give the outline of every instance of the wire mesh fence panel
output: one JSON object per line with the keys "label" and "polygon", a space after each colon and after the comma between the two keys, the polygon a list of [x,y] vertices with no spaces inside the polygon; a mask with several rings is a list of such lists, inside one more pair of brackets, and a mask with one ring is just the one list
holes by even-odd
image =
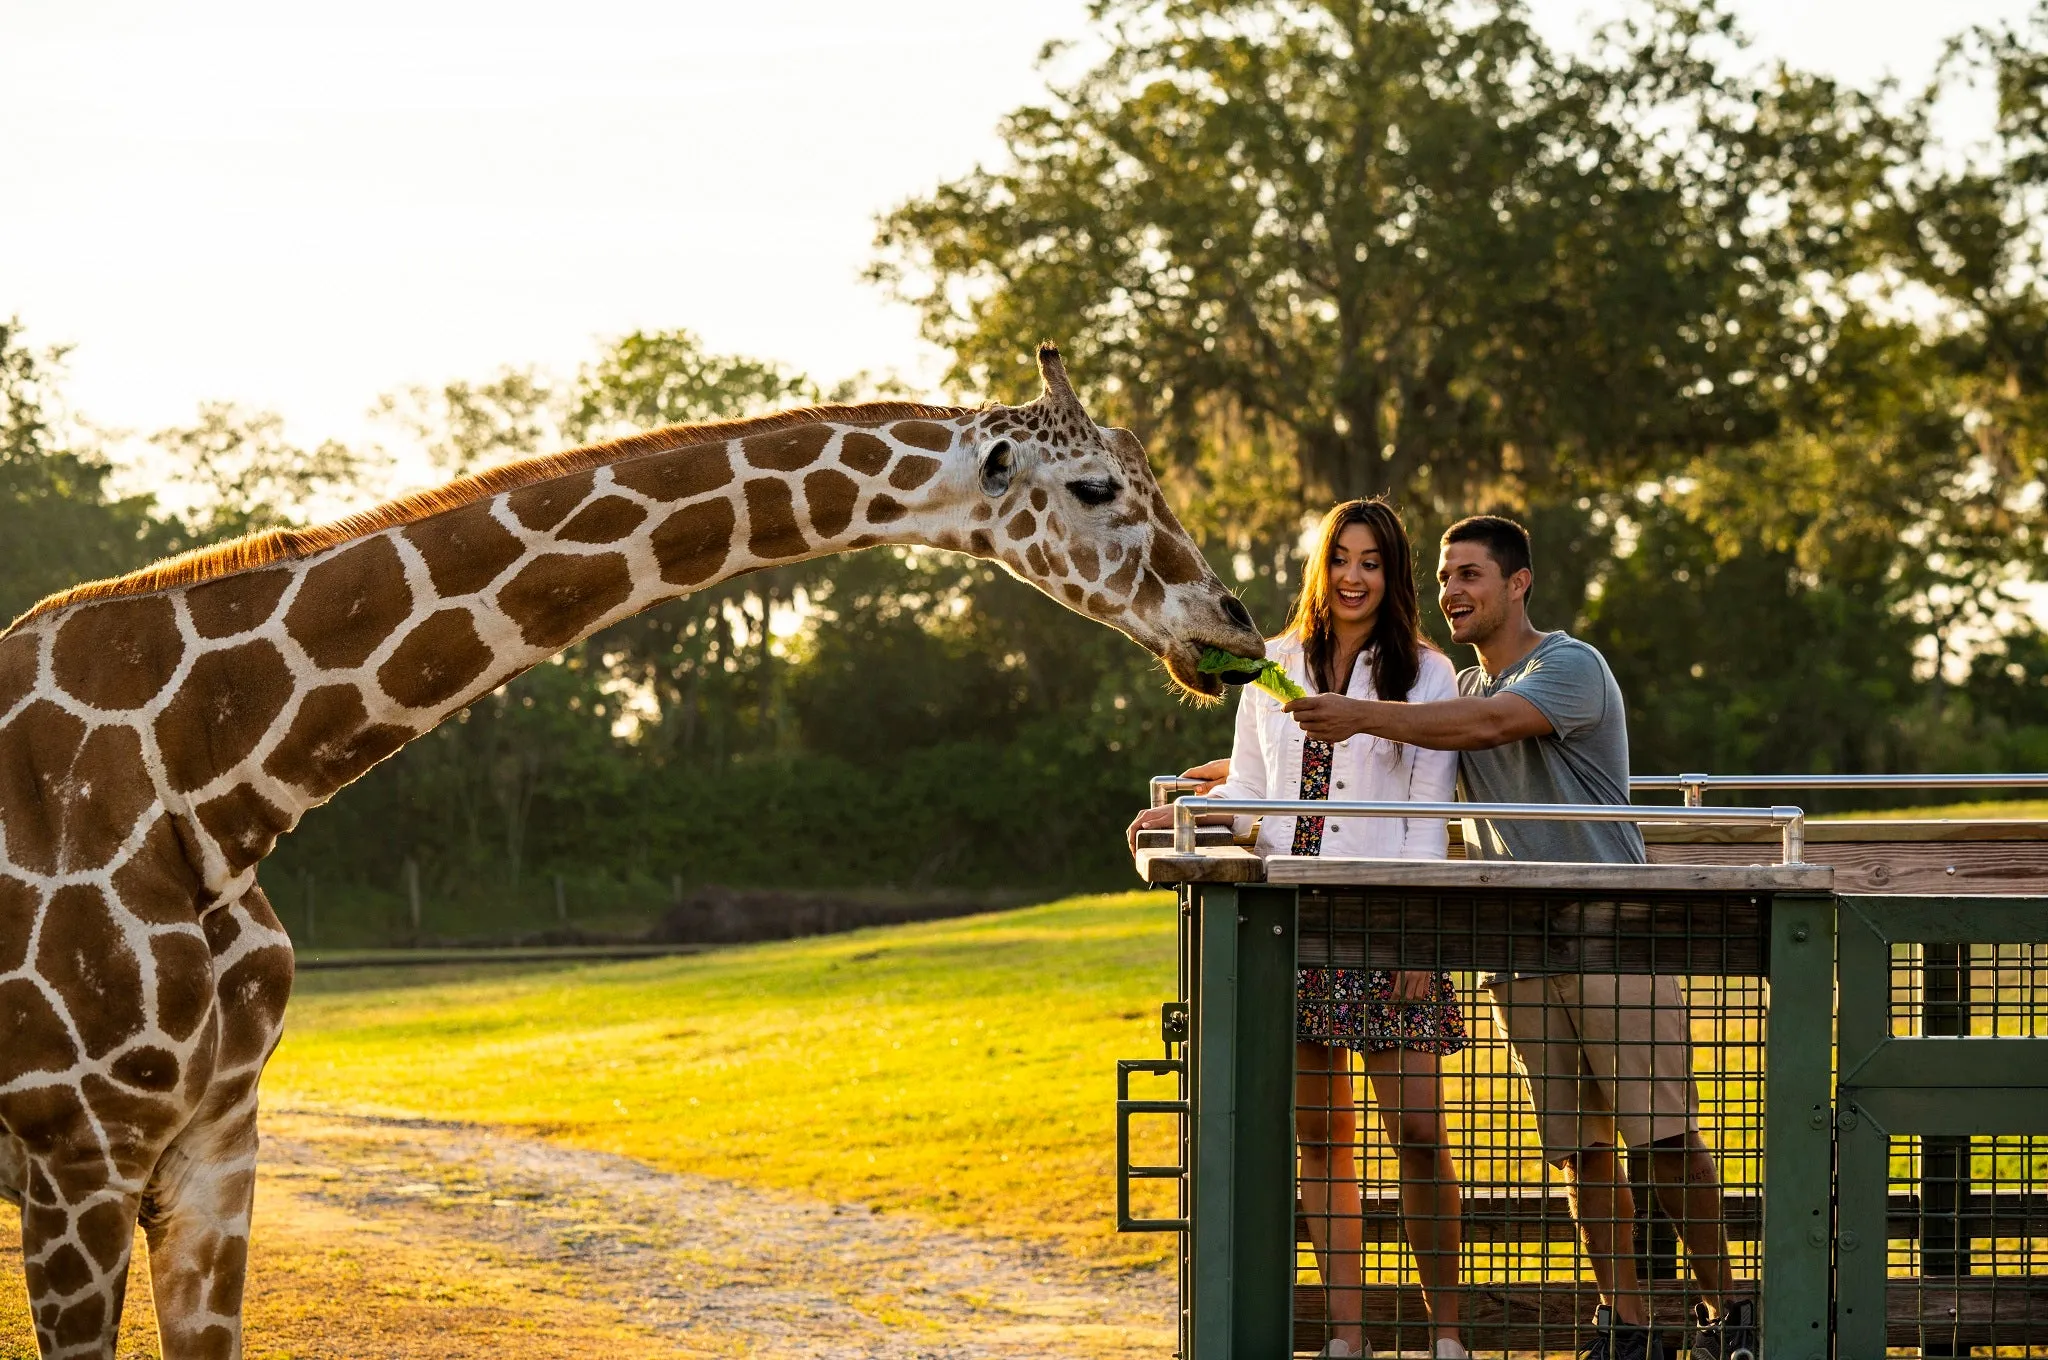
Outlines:
{"label": "wire mesh fence panel", "polygon": [[[1894,1134],[1888,1141],[1886,1200],[1886,1336],[1890,1354],[1933,1356],[1982,1355],[2048,1357],[2048,1134]],[[1889,1033],[1892,1038],[2048,1038],[2048,944],[1891,943]]]}
{"label": "wire mesh fence panel", "polygon": [[1945,1137],[1904,1135],[1891,1137],[1887,1190],[1888,1354],[1931,1356],[2048,1356],[2048,1234],[2048,1136]]}
{"label": "wire mesh fence panel", "polygon": [[1294,1347],[1297,1354],[1428,1353],[1453,1340],[1477,1355],[1570,1356],[1590,1342],[1595,1323],[1654,1326],[1675,1355],[1707,1325],[1749,1329],[1721,1340],[1753,1348],[1761,1214],[1765,1017],[1763,909],[1751,894],[1691,894],[1594,901],[1567,894],[1334,888],[1300,893],[1296,1049],[1297,1232]]}

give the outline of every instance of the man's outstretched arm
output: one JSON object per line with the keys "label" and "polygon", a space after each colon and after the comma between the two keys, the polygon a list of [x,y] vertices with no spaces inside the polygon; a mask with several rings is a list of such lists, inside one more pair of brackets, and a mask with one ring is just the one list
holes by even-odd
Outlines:
{"label": "man's outstretched arm", "polygon": [[1334,694],[1312,695],[1283,705],[1310,738],[1333,742],[1364,734],[1437,750],[1479,750],[1553,733],[1551,722],[1528,700],[1509,692],[1484,698],[1470,697],[1415,703],[1362,700]]}

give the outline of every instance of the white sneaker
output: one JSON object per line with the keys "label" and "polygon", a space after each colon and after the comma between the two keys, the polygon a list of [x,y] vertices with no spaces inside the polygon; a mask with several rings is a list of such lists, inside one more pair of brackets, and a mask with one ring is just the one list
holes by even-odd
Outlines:
{"label": "white sneaker", "polygon": [[1470,1354],[1460,1341],[1446,1338],[1441,1338],[1436,1341],[1433,1353],[1435,1360],[1470,1360]]}
{"label": "white sneaker", "polygon": [[1341,1339],[1331,1339],[1317,1356],[1331,1360],[1347,1360],[1354,1357],[1360,1360],[1369,1360],[1373,1353],[1369,1344],[1361,1351],[1353,1349],[1349,1343]]}

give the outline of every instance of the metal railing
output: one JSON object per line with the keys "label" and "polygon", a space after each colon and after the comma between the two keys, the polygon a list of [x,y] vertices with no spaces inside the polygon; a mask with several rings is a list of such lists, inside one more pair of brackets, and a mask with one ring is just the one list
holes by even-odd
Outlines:
{"label": "metal railing", "polygon": [[[1845,775],[1721,775],[1693,773],[1631,777],[1630,793],[1669,791],[1683,792],[1686,806],[1702,806],[1706,792],[1713,789],[1751,791],[1776,790],[1858,790],[2035,788],[2048,790],[2048,772],[1995,774]],[[1203,781],[1164,775],[1151,778],[1151,807],[1166,806],[1175,796],[1196,792]]]}
{"label": "metal railing", "polygon": [[1434,802],[1347,802],[1316,800],[1268,800],[1183,797],[1174,803],[1174,851],[1183,854],[1196,853],[1196,819],[1205,814],[1256,815],[1413,817],[1455,819],[1576,821],[1581,822],[1652,822],[1706,825],[1768,824],[1780,828],[1783,865],[1804,864],[1805,812],[1794,805],[1759,808],[1643,807],[1632,805]]}
{"label": "metal railing", "polygon": [[[1702,806],[1707,790],[1778,791],[2034,788],[2048,790],[2048,773],[1872,775],[1717,775],[1701,773],[1686,773],[1677,775],[1635,776],[1630,779],[1630,792],[1675,791],[1684,793],[1686,806]],[[1163,780],[1153,779],[1155,806],[1160,801],[1159,788]],[[1195,781],[1177,780],[1192,790]]]}

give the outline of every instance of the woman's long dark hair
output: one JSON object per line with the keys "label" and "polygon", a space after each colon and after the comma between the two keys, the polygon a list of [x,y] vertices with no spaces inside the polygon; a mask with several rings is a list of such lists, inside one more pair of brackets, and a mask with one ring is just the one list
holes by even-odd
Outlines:
{"label": "woman's long dark hair", "polygon": [[1338,690],[1349,678],[1330,675],[1337,647],[1330,607],[1330,561],[1340,535],[1350,526],[1361,523],[1372,531],[1384,566],[1385,591],[1367,647],[1376,695],[1382,699],[1405,702],[1419,675],[1422,648],[1430,645],[1420,632],[1418,600],[1410,541],[1398,512],[1381,496],[1338,503],[1323,519],[1303,569],[1301,589],[1283,634],[1298,637],[1303,645],[1309,676],[1318,692]]}

